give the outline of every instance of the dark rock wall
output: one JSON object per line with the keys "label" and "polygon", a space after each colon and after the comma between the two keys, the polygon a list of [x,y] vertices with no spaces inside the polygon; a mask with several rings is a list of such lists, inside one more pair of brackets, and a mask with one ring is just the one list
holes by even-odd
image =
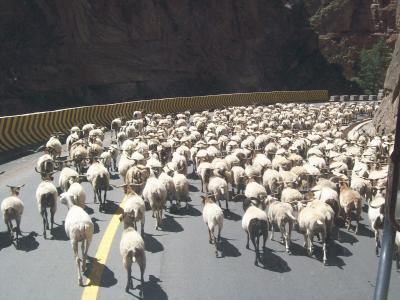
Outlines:
{"label": "dark rock wall", "polygon": [[199,1],[177,0],[4,0],[0,4],[0,114],[5,115],[63,107],[138,99],[233,92],[247,92],[264,90],[299,89],[328,89],[333,93],[345,93],[355,90],[344,77],[340,66],[328,64],[320,52],[318,37],[309,25],[308,15],[300,0],[291,5],[280,0],[205,0]]}

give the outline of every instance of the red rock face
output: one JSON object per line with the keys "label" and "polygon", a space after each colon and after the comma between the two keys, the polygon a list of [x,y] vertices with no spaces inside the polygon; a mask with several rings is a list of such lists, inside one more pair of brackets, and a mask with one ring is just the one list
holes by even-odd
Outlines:
{"label": "red rock face", "polygon": [[280,0],[218,0],[187,1],[167,0],[8,0],[1,3],[0,11],[2,28],[0,50],[0,97],[4,100],[22,103],[19,107],[3,108],[2,115],[50,108],[147,98],[266,90],[327,88],[334,92],[348,93],[353,89],[342,76],[340,68],[327,64],[318,47],[318,39],[310,26],[303,6],[286,5]]}

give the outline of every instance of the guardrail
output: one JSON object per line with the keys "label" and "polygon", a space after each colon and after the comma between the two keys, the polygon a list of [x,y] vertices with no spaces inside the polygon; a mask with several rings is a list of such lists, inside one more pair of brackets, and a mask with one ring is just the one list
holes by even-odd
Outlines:
{"label": "guardrail", "polygon": [[113,119],[119,116],[132,118],[132,113],[137,110],[143,110],[147,112],[162,113],[171,113],[188,110],[193,111],[198,111],[219,108],[226,106],[261,104],[267,105],[279,102],[283,103],[298,102],[324,102],[329,100],[328,90],[313,90],[311,91],[287,91],[267,92],[245,93],[172,98],[152,100],[134,101],[113,104],[88,106],[14,116],[0,117],[0,152],[10,151],[22,147],[39,143],[47,140],[52,132],[59,132],[68,133],[70,128],[75,125],[89,123],[94,123],[97,125],[108,126]]}

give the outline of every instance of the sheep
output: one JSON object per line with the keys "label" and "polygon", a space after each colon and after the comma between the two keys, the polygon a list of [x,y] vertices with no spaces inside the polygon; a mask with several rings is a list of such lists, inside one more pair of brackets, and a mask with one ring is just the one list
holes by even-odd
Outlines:
{"label": "sheep", "polygon": [[152,216],[156,218],[155,229],[157,229],[161,226],[162,220],[163,208],[164,208],[167,196],[167,191],[164,185],[152,174],[151,174],[147,181],[142,194],[145,201],[149,203],[152,209]]}
{"label": "sheep", "polygon": [[119,131],[122,125],[122,119],[123,118],[119,117],[117,118],[116,118],[112,120],[110,128],[111,128],[112,133],[111,134],[111,138],[112,136],[113,131],[115,134],[116,139],[117,137],[118,131]]}
{"label": "sheep", "polygon": [[118,165],[118,171],[120,175],[124,180],[126,183],[126,176],[129,169],[135,164],[135,160],[131,159],[127,153],[122,153]]}
{"label": "sheep", "polygon": [[400,268],[400,232],[398,231],[396,232],[395,241],[395,247],[396,261],[396,265],[398,271]]}
{"label": "sheep", "polygon": [[298,220],[299,232],[303,233],[304,239],[304,245],[307,249],[308,255],[311,256],[313,252],[313,237],[316,235],[321,234],[323,243],[323,262],[325,266],[327,263],[326,234],[327,236],[326,221],[325,223],[326,216],[318,209],[312,206],[308,206],[304,207],[302,205],[299,209]]}
{"label": "sheep", "polygon": [[137,230],[137,227],[136,222],[140,221],[141,225],[141,233],[142,237],[144,236],[145,214],[146,209],[145,208],[145,203],[142,197],[135,193],[129,185],[124,185],[124,191],[125,193],[123,201],[125,204],[124,209],[124,213],[129,215],[133,224],[134,229]]}
{"label": "sheep", "polygon": [[102,153],[101,152],[100,159],[103,165],[107,170],[109,173],[112,165],[112,157],[110,152],[108,151],[106,151]]}
{"label": "sheep", "polygon": [[202,213],[203,219],[208,229],[209,237],[209,242],[210,244],[214,243],[215,247],[215,254],[218,258],[218,249],[217,240],[214,232],[216,227],[218,227],[218,241],[222,240],[221,239],[221,232],[223,225],[224,217],[222,209],[213,201],[213,197],[205,196],[201,196],[202,200],[202,204],[204,205],[203,211]]}
{"label": "sheep", "polygon": [[144,273],[146,266],[145,244],[143,239],[132,226],[132,220],[129,214],[125,213],[120,215],[120,221],[123,222],[123,231],[120,243],[120,253],[122,257],[123,264],[127,272],[127,282],[125,290],[129,294],[129,289],[133,289],[132,274],[132,263],[135,262],[137,263],[140,269],[141,277],[141,285],[140,296],[143,296],[144,284]]}
{"label": "sheep", "polygon": [[118,132],[117,136],[116,140],[117,138],[117,143],[119,147],[122,147],[123,144],[127,139],[128,138],[125,132],[121,131],[119,132]]}
{"label": "sheep", "polygon": [[374,232],[375,240],[375,251],[376,255],[379,255],[379,249],[381,246],[380,237],[380,233],[383,229],[384,219],[384,209],[385,199],[380,190],[376,190],[378,191],[369,204],[368,211],[368,217],[372,228]]}
{"label": "sheep", "polygon": [[84,167],[86,163],[86,159],[87,159],[89,155],[89,152],[82,140],[74,143],[71,147],[70,152],[69,154],[71,159],[74,161],[74,165],[76,169],[79,174],[83,174]]}
{"label": "sheep", "polygon": [[61,156],[62,150],[62,145],[58,137],[56,136],[51,136],[47,143],[46,144],[46,148],[49,152],[53,159],[57,159],[56,158]]}
{"label": "sheep", "polygon": [[[272,228],[271,240],[275,239],[274,238],[274,230],[273,225],[277,225],[282,235],[282,239],[285,243],[286,252],[290,254],[291,233],[293,227],[293,223],[297,220],[293,215],[293,207],[288,203],[284,203],[279,201],[275,201],[269,204],[268,209],[267,215],[268,217],[268,221]],[[288,231],[286,231],[286,224],[288,224]]]}
{"label": "sheep", "polygon": [[255,198],[261,200],[259,201],[264,201],[264,198],[265,200],[267,196],[267,192],[265,188],[260,184],[254,181],[254,179],[250,179],[247,184],[245,190],[244,195],[248,198]]}
{"label": "sheep", "polygon": [[242,167],[238,166],[233,166],[231,170],[233,179],[232,189],[232,193],[234,193],[234,188],[235,186],[237,190],[237,194],[239,194],[244,191],[246,183],[245,184],[246,176],[245,171]]}
{"label": "sheep", "polygon": [[85,208],[86,194],[81,184],[77,182],[73,182],[68,189],[67,193],[71,196],[72,203],[82,208]]}
{"label": "sheep", "polygon": [[138,164],[131,167],[130,167],[126,173],[125,179],[125,183],[130,185],[137,194],[141,194],[146,183],[147,178],[150,176],[150,168],[144,166],[140,164]]}
{"label": "sheep", "polygon": [[362,205],[362,199],[360,194],[356,191],[350,189],[346,181],[339,181],[340,188],[340,192],[339,197],[340,208],[344,210],[344,212],[347,224],[347,230],[350,231],[351,221],[351,211],[354,210],[356,211],[356,219],[357,223],[355,233],[358,234],[359,221],[360,221]]}
{"label": "sheep", "polygon": [[189,191],[189,182],[185,175],[181,174],[176,171],[175,170],[172,178],[174,183],[175,189],[175,194],[177,202],[179,207],[181,206],[181,202],[182,200],[186,202],[186,210],[188,210],[188,200],[190,200]]}
{"label": "sheep", "polygon": [[162,172],[159,176],[158,178],[160,182],[164,185],[167,191],[167,197],[166,199],[168,202],[169,200],[172,207],[173,200],[175,199],[175,186],[174,181],[171,176],[169,176],[166,172]]}
{"label": "sheep", "polygon": [[50,231],[54,230],[53,229],[54,221],[54,216],[57,209],[57,202],[58,194],[57,189],[51,181],[49,177],[43,180],[39,185],[36,191],[36,198],[38,206],[39,211],[42,217],[43,223],[43,235],[45,239],[47,238],[46,229],[49,230],[49,226],[47,208],[51,209],[50,210],[51,218],[51,226]]}
{"label": "sheep", "polygon": [[339,206],[340,206],[339,202],[339,198],[338,194],[335,190],[331,188],[331,187],[318,185],[313,187],[310,191],[314,194],[314,198],[327,204],[331,207],[334,212],[335,216],[335,221],[339,214]]}
{"label": "sheep", "polygon": [[211,176],[213,172],[213,168],[210,162],[203,162],[199,164],[197,168],[197,172],[200,177],[201,183],[201,192],[204,192],[204,188],[203,188],[205,185],[205,189],[207,193],[208,191],[208,185],[210,177]]}
{"label": "sheep", "polygon": [[[334,226],[335,226],[335,213],[331,206],[327,203],[322,201],[311,198],[307,204],[308,207],[311,207],[317,209],[321,214],[325,216],[326,236],[326,241],[330,240]],[[318,239],[320,239],[319,235],[318,234]]]}
{"label": "sheep", "polygon": [[255,250],[255,260],[254,264],[258,265],[260,255],[259,248],[259,241],[261,234],[263,237],[263,249],[265,249],[265,245],[268,238],[268,232],[269,228],[268,219],[266,212],[256,206],[260,202],[256,199],[248,198],[244,195],[237,195],[233,200],[238,201],[243,200],[243,209],[245,213],[242,218],[242,227],[246,234],[247,238],[246,249],[249,249],[249,239],[251,239],[253,245]]}
{"label": "sheep", "polygon": [[296,189],[289,187],[287,187],[283,189],[281,195],[281,202],[287,203],[291,203],[295,201],[299,201],[303,200],[303,195]]}
{"label": "sheep", "polygon": [[228,202],[229,200],[229,196],[228,185],[225,179],[222,178],[217,176],[211,176],[209,180],[208,187],[208,191],[213,194],[216,201],[218,201],[219,206],[221,207],[221,202],[220,202],[222,199],[226,201],[226,211],[229,212]]}
{"label": "sheep", "polygon": [[48,154],[45,154],[38,158],[37,164],[35,170],[37,173],[41,174],[42,178],[53,172],[55,168],[55,163],[53,158]]}
{"label": "sheep", "polygon": [[[94,198],[94,203],[97,203],[97,198],[99,201],[99,211],[104,211],[104,207],[107,196],[107,192],[109,188],[110,175],[107,170],[102,164],[98,162],[94,162],[88,169],[86,173],[87,179],[91,184],[93,188]],[[101,191],[104,191],[104,195],[102,199],[101,195]]]}
{"label": "sheep", "polygon": [[14,219],[16,223],[16,244],[18,248],[19,242],[19,235],[22,235],[20,228],[20,224],[22,216],[24,209],[24,204],[19,197],[20,190],[24,185],[24,184],[20,186],[11,186],[7,185],[11,191],[11,195],[2,200],[0,208],[3,216],[3,219],[7,227],[8,234],[10,235],[11,240],[13,240],[13,234],[14,228],[12,222]]}
{"label": "sheep", "polygon": [[72,144],[76,142],[80,139],[78,133],[76,132],[71,133],[66,139],[66,143],[67,147],[69,153],[70,152]]}
{"label": "sheep", "polygon": [[67,191],[72,183],[80,181],[79,180],[79,174],[74,170],[68,167],[64,167],[61,171],[59,178],[59,186],[62,191],[65,192]]}
{"label": "sheep", "polygon": [[81,287],[83,284],[81,269],[81,260],[78,253],[78,243],[81,242],[82,258],[82,271],[86,273],[87,267],[86,262],[88,254],[88,250],[91,243],[94,231],[94,225],[90,217],[82,208],[78,206],[73,204],[72,197],[69,193],[62,193],[60,196],[60,202],[68,207],[68,212],[66,216],[64,225],[66,234],[68,238],[70,238],[72,247],[74,252],[76,265],[78,272],[78,283]]}
{"label": "sheep", "polygon": [[87,137],[86,138],[89,136],[89,132],[94,129],[95,129],[95,124],[85,124],[82,128],[83,137]]}
{"label": "sheep", "polygon": [[271,169],[267,169],[264,173],[262,178],[263,186],[266,188],[267,192],[273,195],[277,195],[281,192],[280,191],[282,180],[282,178],[279,172],[275,170]]}
{"label": "sheep", "polygon": [[117,160],[119,152],[118,147],[116,144],[111,144],[108,151],[110,154],[112,159],[113,169],[115,171],[117,171]]}

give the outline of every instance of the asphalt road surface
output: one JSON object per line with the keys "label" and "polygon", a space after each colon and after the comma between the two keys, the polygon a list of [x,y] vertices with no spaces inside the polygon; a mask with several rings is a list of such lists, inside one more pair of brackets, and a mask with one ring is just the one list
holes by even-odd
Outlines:
{"label": "asphalt road surface", "polygon": [[[303,246],[303,236],[293,232],[292,255],[285,253],[284,246],[277,241],[267,241],[267,249],[263,256],[263,266],[254,266],[254,252],[245,248],[245,234],[241,227],[242,208],[240,203],[230,203],[231,213],[225,215],[219,259],[215,257],[213,246],[208,243],[208,233],[201,216],[202,206],[200,202],[199,180],[191,179],[191,196],[190,209],[174,213],[166,212],[161,230],[155,230],[150,210],[146,213],[145,236],[147,263],[145,274],[144,299],[151,299],[350,299],[372,299],[379,259],[375,255],[373,235],[369,228],[366,212],[362,214],[363,219],[359,235],[341,229],[341,242],[335,241],[329,246],[328,266],[323,266],[321,246],[317,241],[315,257],[308,257]],[[72,249],[64,231],[63,222],[67,212],[67,208],[59,203],[55,218],[57,224],[50,239],[45,240],[42,235],[42,223],[35,197],[35,192],[41,177],[33,170],[39,154],[34,154],[0,165],[0,170],[7,170],[0,178],[0,200],[10,194],[5,184],[26,184],[19,194],[25,205],[21,226],[24,236],[21,241],[20,249],[16,249],[8,239],[5,224],[0,221],[0,299],[95,299],[96,295],[89,293],[82,297],[85,288],[77,285],[77,275]],[[87,276],[91,277],[92,285],[99,286],[97,299],[138,299],[139,289],[131,290],[131,294],[125,293],[126,275],[119,252],[119,243],[123,226],[119,224],[115,236],[105,242],[110,249],[105,265],[94,259],[105,231],[114,215],[119,213],[118,207],[123,195],[121,190],[115,189],[108,193],[107,213],[99,213],[97,204],[93,204],[93,193],[89,183],[83,182],[87,197],[88,211],[95,225],[95,233],[89,251],[90,261]],[[390,293],[390,299],[400,299],[400,275],[393,264]],[[90,270],[103,268],[101,280],[94,280]],[[134,264],[133,277],[139,278],[139,269]],[[123,183],[116,175],[113,184]],[[140,282],[134,279],[135,289]],[[58,184],[58,173],[54,180]]]}

